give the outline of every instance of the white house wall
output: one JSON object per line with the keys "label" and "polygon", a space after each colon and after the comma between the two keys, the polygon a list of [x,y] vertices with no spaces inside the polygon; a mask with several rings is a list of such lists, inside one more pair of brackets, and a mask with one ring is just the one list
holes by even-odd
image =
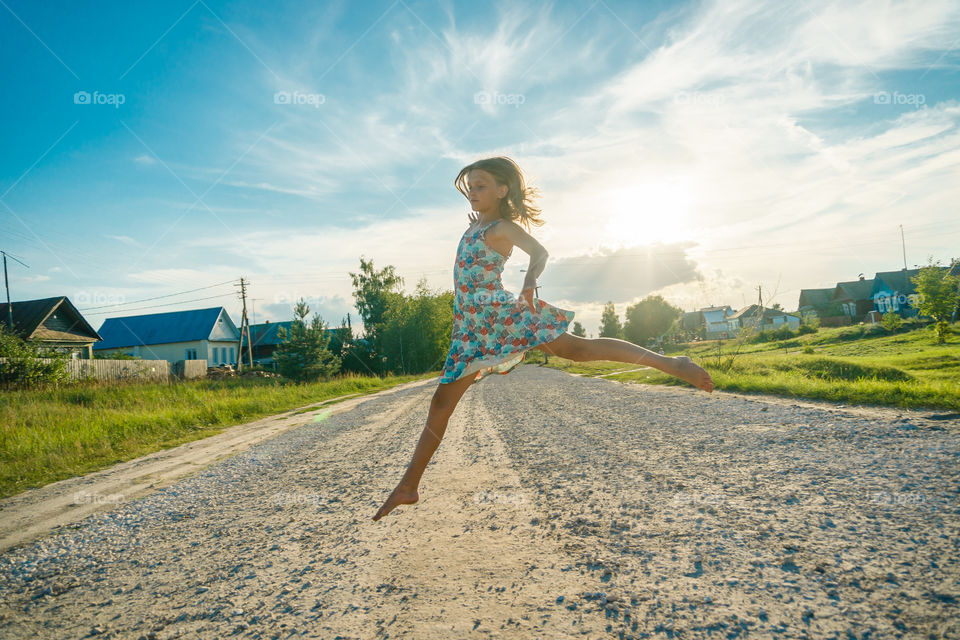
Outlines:
{"label": "white house wall", "polygon": [[239,342],[240,338],[240,334],[239,330],[233,322],[229,315],[223,310],[214,325],[208,338],[208,340],[217,342],[222,341],[230,341]]}
{"label": "white house wall", "polygon": [[209,363],[212,350],[207,340],[196,341],[125,347],[120,348],[95,350],[94,354],[107,354],[124,353],[140,357],[144,359],[165,360],[172,362],[188,359],[186,355],[188,349],[196,349],[196,359],[206,359]]}

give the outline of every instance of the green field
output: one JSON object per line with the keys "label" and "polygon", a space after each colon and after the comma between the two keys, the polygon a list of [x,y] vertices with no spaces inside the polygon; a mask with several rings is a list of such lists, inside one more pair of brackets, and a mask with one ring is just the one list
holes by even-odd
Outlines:
{"label": "green field", "polygon": [[[738,355],[736,340],[708,341],[669,346],[666,355],[687,355],[710,373],[717,390],[774,394],[780,396],[826,400],[862,405],[879,405],[960,411],[960,323],[952,323],[945,345],[937,345],[932,326],[886,335],[872,335],[886,331],[866,325],[837,328],[821,328],[817,332],[779,341],[740,345]],[[548,366],[587,376],[603,375],[608,379],[655,384],[690,386],[684,382],[653,369],[606,375],[634,367],[616,362],[603,361],[579,363],[551,356]],[[527,362],[543,361],[538,350]]]}
{"label": "green field", "polygon": [[274,378],[257,378],[189,381],[169,384],[106,383],[80,383],[42,390],[4,391],[0,396],[0,496],[6,497],[30,488],[93,471],[163,449],[216,434],[228,427],[344,395],[373,393],[410,381],[434,377],[436,372],[418,376],[391,376],[383,378],[347,375],[325,382],[297,385]]}

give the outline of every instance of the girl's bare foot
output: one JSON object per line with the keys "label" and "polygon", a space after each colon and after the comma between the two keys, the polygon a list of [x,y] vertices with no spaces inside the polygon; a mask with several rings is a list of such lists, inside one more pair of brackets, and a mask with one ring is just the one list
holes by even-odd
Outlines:
{"label": "girl's bare foot", "polygon": [[403,504],[415,504],[419,499],[419,495],[417,491],[400,486],[397,486],[383,505],[373,517],[373,520],[376,521],[386,515],[396,507]]}
{"label": "girl's bare foot", "polygon": [[671,374],[688,382],[698,388],[711,393],[714,387],[714,384],[709,374],[695,363],[688,356],[676,356],[672,358],[676,363],[675,370]]}

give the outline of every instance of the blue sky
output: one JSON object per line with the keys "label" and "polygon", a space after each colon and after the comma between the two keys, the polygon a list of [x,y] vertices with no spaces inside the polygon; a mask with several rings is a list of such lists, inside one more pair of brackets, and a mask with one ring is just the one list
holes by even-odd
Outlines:
{"label": "blue sky", "polygon": [[[595,335],[604,301],[624,306],[656,292],[686,310],[720,303],[739,308],[758,298],[794,311],[800,290],[903,267],[899,225],[903,225],[908,266],[960,256],[960,102],[960,6],[955,2],[875,3],[650,2],[512,3],[183,1],[97,4],[0,0],[0,49],[4,59],[0,172],[0,247],[30,267],[8,261],[13,301],[67,294],[97,328],[108,317],[223,305],[239,323],[239,305],[231,280],[247,277],[257,321],[290,319],[292,303],[301,296],[333,326],[353,307],[349,272],[358,270],[360,255],[397,268],[410,292],[422,276],[433,289],[452,289],[452,263],[470,208],[451,183],[461,167],[483,156],[510,155],[540,190],[545,224],[532,232],[552,254],[540,281],[542,299],[576,312],[588,332]],[[503,273],[507,289],[519,290],[527,257],[516,250]]]}

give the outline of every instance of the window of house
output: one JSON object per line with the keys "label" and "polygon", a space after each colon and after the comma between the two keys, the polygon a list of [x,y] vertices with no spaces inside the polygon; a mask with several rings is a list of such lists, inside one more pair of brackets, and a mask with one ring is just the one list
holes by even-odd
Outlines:
{"label": "window of house", "polygon": [[197,352],[195,348],[189,348],[185,350],[186,355],[185,356],[185,360],[197,360]]}
{"label": "window of house", "polygon": [[235,363],[235,354],[234,356],[235,348],[230,346],[229,351],[229,355],[230,363]]}
{"label": "window of house", "polygon": [[221,362],[220,357],[220,348],[214,346],[213,351],[213,360],[214,364],[217,364]]}

